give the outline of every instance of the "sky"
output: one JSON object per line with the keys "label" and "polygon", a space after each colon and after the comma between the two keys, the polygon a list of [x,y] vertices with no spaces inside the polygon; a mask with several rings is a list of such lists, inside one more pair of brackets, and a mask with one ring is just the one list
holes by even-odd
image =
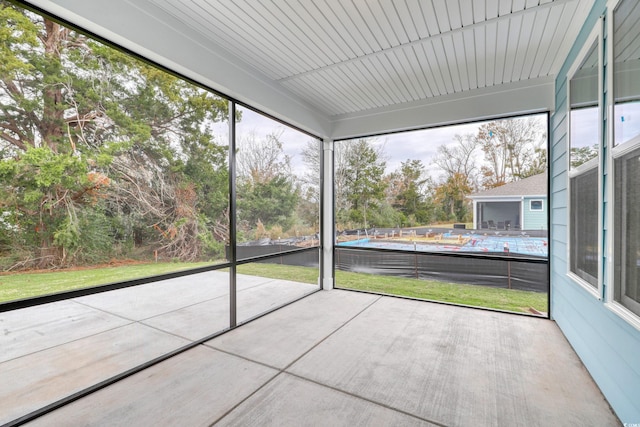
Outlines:
{"label": "sky", "polygon": [[[572,138],[571,143],[572,147],[577,147],[592,146],[598,143],[599,135],[599,129],[598,110],[595,108],[585,108],[572,111],[571,120],[571,132]],[[626,142],[637,135],[640,135],[640,102],[632,102],[616,105],[614,114],[615,126],[615,141],[616,145]]]}
{"label": "sky", "polygon": [[484,122],[451,126],[405,132],[380,136],[375,138],[379,143],[384,144],[386,156],[387,169],[387,173],[391,172],[399,168],[401,163],[409,159],[420,159],[425,167],[427,172],[432,178],[437,179],[442,172],[439,167],[432,163],[432,160],[435,156],[439,146],[455,143],[454,139],[455,135],[476,134],[478,129]]}
{"label": "sky", "polygon": [[[484,122],[480,122],[384,135],[373,137],[377,144],[384,145],[385,158],[387,167],[386,174],[395,171],[406,159],[420,159],[424,164],[428,174],[436,180],[441,177],[442,171],[431,162],[437,152],[438,146],[455,143],[454,135],[476,134],[478,129]],[[291,159],[292,172],[298,176],[302,176],[306,168],[302,160],[301,152],[311,137],[307,135],[253,111],[239,107],[242,112],[242,120],[237,124],[236,132],[239,139],[252,132],[260,139],[274,131],[283,131],[281,138],[285,152]],[[216,125],[216,130],[221,138],[226,138],[228,134],[228,123]],[[348,143],[348,141],[337,141],[336,144]]]}

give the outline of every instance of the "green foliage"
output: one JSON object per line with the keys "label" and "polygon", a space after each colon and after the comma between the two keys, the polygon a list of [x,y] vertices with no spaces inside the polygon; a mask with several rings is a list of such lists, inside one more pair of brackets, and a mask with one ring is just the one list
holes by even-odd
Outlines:
{"label": "green foliage", "polygon": [[433,220],[433,209],[430,194],[432,182],[426,175],[424,164],[419,160],[413,160],[409,159],[402,163],[398,170],[389,175],[388,179],[390,184],[391,200],[392,206],[399,211],[402,215],[400,223],[411,225],[427,224]]}
{"label": "green foliage", "polygon": [[[406,217],[402,212],[383,202],[375,209],[371,209],[369,212],[369,227],[381,227],[388,228],[408,225]],[[354,211],[358,213],[362,211]]]}
{"label": "green foliage", "polygon": [[203,230],[198,235],[198,239],[202,246],[202,258],[212,260],[219,259],[223,259],[225,255],[225,242],[215,238],[215,237],[211,232],[211,227],[207,224],[208,220],[207,216],[201,213],[198,218],[200,225],[199,230]]}
{"label": "green foliage", "polygon": [[440,208],[440,215],[438,219],[442,221],[466,222],[470,213],[469,204],[466,197],[472,190],[467,177],[461,174],[454,174],[443,183],[436,187],[434,199]]}
{"label": "green foliage", "polygon": [[546,147],[539,146],[535,148],[533,157],[531,162],[521,173],[517,178],[522,179],[544,173],[547,171],[547,152]]}
{"label": "green foliage", "polygon": [[353,142],[349,142],[350,146],[345,157],[345,163],[343,169],[339,172],[343,175],[346,189],[345,197],[350,206],[348,216],[350,220],[357,223],[366,228],[370,226],[368,218],[370,211],[379,208],[381,200],[383,200],[385,191],[388,184],[383,178],[385,171],[386,163],[381,156],[381,150],[377,148],[367,139],[360,139]]}
{"label": "green foliage", "polygon": [[[227,146],[216,143],[212,133],[213,123],[228,119],[228,101],[129,56],[30,12],[0,0],[0,112],[0,211],[5,215],[1,227],[19,238],[7,242],[14,251],[25,247],[33,260],[46,259],[47,266],[75,262],[91,262],[111,256],[114,248],[130,253],[132,246],[166,248],[168,257],[189,257],[218,253],[224,234],[228,202],[228,168],[226,162]],[[187,200],[179,199],[183,188],[191,188],[195,194]]]}
{"label": "green foliage", "polygon": [[284,229],[289,229],[293,224],[294,219],[293,214],[298,203],[299,193],[290,178],[286,176],[280,175],[266,182],[246,182],[238,186],[238,216],[239,220],[248,222],[252,226],[260,222],[267,228],[278,225]]}
{"label": "green foliage", "polygon": [[46,248],[53,244],[66,251],[73,251],[80,236],[76,214],[76,210],[83,204],[88,203],[85,197],[89,189],[94,190],[87,176],[87,167],[82,158],[66,154],[57,154],[47,147],[33,148],[29,147],[20,157],[0,160],[0,182],[4,183],[0,188],[0,210],[11,213],[5,220],[12,229],[20,231],[21,239],[20,243],[35,252],[40,248]]}
{"label": "green foliage", "polygon": [[79,224],[69,218],[65,218],[58,228],[53,234],[54,238],[53,240],[55,244],[68,250],[76,251],[80,243],[80,233]]}
{"label": "green foliage", "polygon": [[570,157],[571,167],[575,168],[581,165],[598,156],[598,149],[597,145],[592,147],[587,146],[585,147],[572,147],[570,151]]}

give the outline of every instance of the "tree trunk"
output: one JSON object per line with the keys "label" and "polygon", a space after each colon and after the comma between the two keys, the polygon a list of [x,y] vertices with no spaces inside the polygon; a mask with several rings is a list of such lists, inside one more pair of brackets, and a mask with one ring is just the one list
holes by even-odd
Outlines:
{"label": "tree trunk", "polygon": [[[41,40],[44,46],[45,56],[50,63],[52,74],[44,77],[49,83],[44,86],[43,95],[43,114],[39,128],[43,143],[55,153],[57,154],[64,136],[64,112],[62,83],[58,82],[61,54],[63,47],[63,43],[69,32],[56,23],[45,19],[45,32],[41,34]],[[51,265],[55,265],[61,257],[60,249],[53,244],[51,230],[46,229],[46,221],[40,220],[41,234],[39,268],[45,268]],[[46,207],[45,200],[56,200],[56,195],[50,191],[40,205],[40,218],[51,217],[52,213]]]}
{"label": "tree trunk", "polygon": [[[43,115],[40,127],[40,132],[44,142],[53,152],[58,153],[58,147],[64,135],[64,118],[63,93],[61,83],[46,85],[43,94]],[[45,56],[56,68],[60,62],[62,45],[66,39],[68,31],[53,21],[45,20],[45,32],[41,36],[45,51]]]}

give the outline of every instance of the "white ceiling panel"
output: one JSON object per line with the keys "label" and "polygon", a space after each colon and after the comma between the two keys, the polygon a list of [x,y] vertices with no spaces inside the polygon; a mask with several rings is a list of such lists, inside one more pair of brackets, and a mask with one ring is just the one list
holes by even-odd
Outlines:
{"label": "white ceiling panel", "polygon": [[337,117],[439,98],[503,84],[522,83],[552,76],[558,72],[594,0],[245,0],[146,0],[204,37],[286,90],[290,91],[330,117]]}

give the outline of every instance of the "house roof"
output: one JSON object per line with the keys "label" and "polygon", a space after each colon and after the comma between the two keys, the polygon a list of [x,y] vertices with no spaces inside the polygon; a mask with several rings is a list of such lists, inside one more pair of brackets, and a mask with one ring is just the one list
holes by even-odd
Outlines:
{"label": "house roof", "polygon": [[529,196],[537,196],[546,195],[548,182],[547,177],[547,172],[536,175],[498,187],[483,191],[471,194],[468,197],[472,199],[476,198],[493,197]]}

